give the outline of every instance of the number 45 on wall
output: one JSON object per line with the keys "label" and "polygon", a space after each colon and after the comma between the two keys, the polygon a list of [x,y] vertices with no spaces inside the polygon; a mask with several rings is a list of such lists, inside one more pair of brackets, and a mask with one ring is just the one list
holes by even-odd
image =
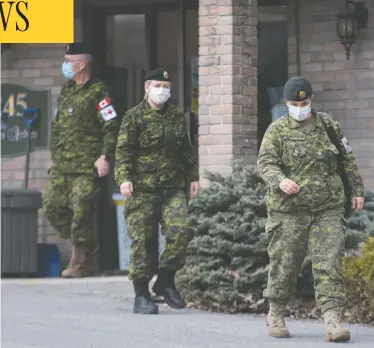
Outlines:
{"label": "number 45 on wall", "polygon": [[2,116],[4,115],[8,117],[13,117],[17,116],[22,117],[23,111],[23,110],[27,108],[27,104],[26,100],[27,96],[27,93],[20,93],[16,94],[10,94],[2,110]]}

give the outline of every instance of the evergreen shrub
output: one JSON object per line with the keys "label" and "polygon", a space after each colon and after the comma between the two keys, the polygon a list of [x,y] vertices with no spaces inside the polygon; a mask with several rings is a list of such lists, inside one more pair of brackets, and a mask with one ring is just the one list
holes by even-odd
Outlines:
{"label": "evergreen shrub", "polygon": [[[261,313],[267,311],[267,304],[262,297],[262,293],[266,286],[269,259],[267,252],[267,240],[265,231],[266,211],[265,199],[266,186],[258,174],[256,167],[244,165],[242,161],[233,161],[233,174],[226,176],[214,173],[207,173],[206,176],[210,183],[190,204],[190,223],[194,234],[188,248],[188,253],[185,267],[177,273],[176,283],[182,294],[190,306],[207,310],[233,313],[238,312],[252,312]],[[347,238],[347,246],[352,249],[359,243],[365,240],[368,235],[373,235],[374,225],[374,194],[370,191],[367,196],[368,200],[365,207],[367,211],[355,213],[348,221]],[[297,286],[298,298],[314,297],[313,282],[310,264],[305,261],[305,266],[300,273]]]}

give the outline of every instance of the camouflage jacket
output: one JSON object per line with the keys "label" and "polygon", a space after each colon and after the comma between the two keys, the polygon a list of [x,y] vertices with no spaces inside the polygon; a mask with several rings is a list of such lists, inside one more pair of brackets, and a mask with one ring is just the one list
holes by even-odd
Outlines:
{"label": "camouflage jacket", "polygon": [[[118,117],[111,118],[103,111],[107,110],[111,111],[112,117],[117,115],[110,102],[108,89],[101,81],[92,79],[82,86],[76,86],[75,82],[71,80],[65,83],[58,99],[58,107],[53,118],[52,125],[52,133],[51,146],[53,166],[52,168],[53,172],[70,174],[89,173],[93,172],[95,162],[101,155],[105,155],[109,159],[114,156],[117,135],[119,126]],[[109,106],[99,111],[99,104]]]}
{"label": "camouflage jacket", "polygon": [[145,99],[143,102],[128,111],[123,118],[118,137],[115,158],[115,178],[118,186],[127,181],[133,182],[134,191],[151,191],[158,188],[184,188],[189,182],[198,180],[198,168],[196,158],[193,152],[188,135],[183,114],[174,105],[166,104],[162,110],[153,110]]}
{"label": "camouflage jacket", "polygon": [[[344,154],[343,159],[343,164],[348,176],[348,180],[352,190],[352,197],[364,196],[364,188],[362,179],[358,170],[352,150],[343,134],[338,122],[333,121],[327,114],[313,112],[313,127],[310,132],[305,131],[301,124],[288,115],[281,118],[271,124],[266,132],[262,142],[257,161],[259,173],[268,186],[268,191],[266,197],[267,206],[270,211],[286,212],[303,211],[316,211],[343,206],[345,197],[343,185],[337,170],[338,149],[331,143],[322,123],[321,117],[327,126],[332,125],[338,137],[341,141],[341,148]],[[286,178],[292,180],[299,185],[300,191],[293,195],[286,195],[279,187],[280,182]]]}

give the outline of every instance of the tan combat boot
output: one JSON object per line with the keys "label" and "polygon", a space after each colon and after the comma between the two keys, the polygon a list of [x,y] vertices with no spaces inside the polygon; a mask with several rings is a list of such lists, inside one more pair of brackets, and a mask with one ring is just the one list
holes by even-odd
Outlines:
{"label": "tan combat boot", "polygon": [[332,310],[327,310],[324,314],[324,321],[327,327],[326,328],[325,337],[325,341],[330,342],[345,342],[351,340],[350,333],[348,330],[344,328],[341,322],[342,316],[342,311],[337,309]]}
{"label": "tan combat boot", "polygon": [[94,256],[98,249],[99,248],[94,248],[94,249],[83,244],[78,245],[74,245],[72,250],[72,254],[70,262],[67,268],[62,272],[61,277],[66,278],[75,278],[88,277],[94,275]]}
{"label": "tan combat boot", "polygon": [[290,336],[284,320],[284,313],[285,305],[272,302],[270,302],[270,307],[269,312],[266,319],[266,324],[268,327],[269,332],[269,336],[279,338],[287,338]]}

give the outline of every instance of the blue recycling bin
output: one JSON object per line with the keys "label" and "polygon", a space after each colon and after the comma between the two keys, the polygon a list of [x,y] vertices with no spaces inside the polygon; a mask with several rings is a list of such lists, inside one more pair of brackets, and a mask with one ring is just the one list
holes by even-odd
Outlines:
{"label": "blue recycling bin", "polygon": [[38,276],[42,278],[53,278],[60,277],[61,269],[60,259],[60,255],[58,247],[56,244],[46,244],[38,244]]}

